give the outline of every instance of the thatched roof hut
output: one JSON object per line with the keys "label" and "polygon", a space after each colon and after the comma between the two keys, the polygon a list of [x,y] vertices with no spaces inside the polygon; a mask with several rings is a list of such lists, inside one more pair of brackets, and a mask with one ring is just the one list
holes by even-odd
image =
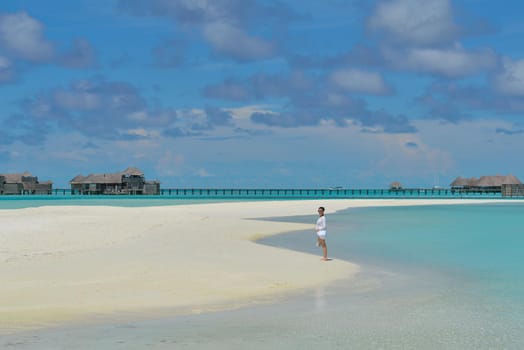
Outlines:
{"label": "thatched roof hut", "polygon": [[478,187],[499,187],[503,185],[504,184],[521,184],[521,183],[516,177],[512,175],[505,176],[499,175],[495,175],[497,176],[482,176],[475,185]]}
{"label": "thatched roof hut", "polygon": [[450,187],[455,188],[462,188],[473,187],[478,181],[478,179],[474,177],[470,178],[463,178],[459,176],[451,183]]}
{"label": "thatched roof hut", "polygon": [[135,167],[128,167],[127,169],[120,173],[127,176],[144,176],[144,173],[139,169]]}
{"label": "thatched roof hut", "polygon": [[389,187],[390,187],[390,189],[394,190],[398,190],[402,189],[402,184],[399,182],[392,182]]}
{"label": "thatched roof hut", "polygon": [[459,177],[452,182],[451,185],[452,188],[497,188],[507,184],[513,184],[517,185],[522,183],[515,176],[510,174],[506,176],[501,175],[489,176],[482,176],[478,179],[474,178],[465,178]]}
{"label": "thatched roof hut", "polygon": [[84,176],[79,174],[79,175],[76,176],[71,180],[70,181],[71,184],[81,184],[85,178]]}
{"label": "thatched roof hut", "polygon": [[83,178],[82,183],[87,183],[108,184],[121,184],[123,181],[123,177],[121,173],[114,173],[112,174],[90,174],[87,176]]}
{"label": "thatched roof hut", "polygon": [[505,179],[503,184],[506,184],[521,185],[522,183],[518,178],[511,174],[508,174]]}
{"label": "thatched roof hut", "polygon": [[[155,194],[159,194],[159,182],[145,181],[144,174],[141,170],[135,167],[129,167],[123,171],[115,173],[99,174],[90,174],[86,176],[80,175],[75,176],[70,182],[72,193],[91,194],[120,194],[124,193]],[[148,185],[156,185],[154,186],[146,186]]]}
{"label": "thatched roof hut", "polygon": [[18,183],[22,183],[24,178],[33,178],[32,174],[27,171],[23,173],[4,174],[0,174],[1,175],[3,176],[5,184],[6,183],[13,183],[11,184]]}
{"label": "thatched roof hut", "polygon": [[70,179],[70,184],[91,184],[95,183],[100,184],[122,184],[124,177],[128,177],[133,176],[143,177],[144,173],[139,169],[135,167],[129,167],[123,171],[115,173],[101,174],[90,174],[86,176],[80,175],[75,176],[71,181]]}
{"label": "thatched roof hut", "polygon": [[2,188],[0,192],[4,194],[50,194],[52,190],[52,181],[47,181],[39,182],[38,177],[33,175],[27,171],[23,173],[0,174],[0,178],[2,182]]}
{"label": "thatched roof hut", "polygon": [[467,179],[463,178],[459,176],[449,185],[452,187],[463,187],[467,185]]}

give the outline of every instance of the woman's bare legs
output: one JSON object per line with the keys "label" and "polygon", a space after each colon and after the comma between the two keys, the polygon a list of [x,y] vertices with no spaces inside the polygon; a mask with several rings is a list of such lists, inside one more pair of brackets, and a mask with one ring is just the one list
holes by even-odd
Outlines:
{"label": "woman's bare legs", "polygon": [[318,241],[319,240],[320,245],[322,248],[323,252],[323,256],[322,260],[326,261],[328,260],[327,255],[327,247],[325,239],[320,239],[319,237]]}

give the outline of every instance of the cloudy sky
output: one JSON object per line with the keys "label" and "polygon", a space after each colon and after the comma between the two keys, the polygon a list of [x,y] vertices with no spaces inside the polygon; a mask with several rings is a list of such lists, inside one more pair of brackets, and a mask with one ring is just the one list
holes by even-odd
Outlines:
{"label": "cloudy sky", "polygon": [[260,0],[21,0],[0,2],[0,174],[28,171],[63,188],[77,174],[116,172],[133,165],[142,169],[148,179],[159,179],[164,187],[387,187],[391,181],[400,181],[405,187],[447,185],[457,176],[513,174],[524,181],[524,44],[523,1],[507,0],[502,4],[489,0],[326,0],[322,1]]}

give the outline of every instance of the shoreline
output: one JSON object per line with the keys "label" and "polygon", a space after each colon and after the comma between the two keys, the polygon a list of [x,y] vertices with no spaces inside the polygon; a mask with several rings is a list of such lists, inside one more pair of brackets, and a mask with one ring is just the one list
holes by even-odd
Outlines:
{"label": "shoreline", "polygon": [[[355,276],[360,267],[348,261],[336,260],[324,263],[319,260],[319,256],[256,244],[257,239],[286,232],[311,229],[313,243],[315,212],[319,205],[326,205],[327,215],[336,211],[356,207],[494,203],[506,202],[499,200],[392,199],[388,200],[356,199],[331,199],[321,200],[306,200],[247,202],[233,202],[154,207],[112,207],[56,206],[0,211],[0,217],[8,229],[0,234],[0,271],[7,287],[0,290],[0,330],[7,333],[60,325],[69,322],[80,322],[124,315],[192,314],[236,307],[283,296]],[[259,220],[264,219],[312,214],[312,225]]]}

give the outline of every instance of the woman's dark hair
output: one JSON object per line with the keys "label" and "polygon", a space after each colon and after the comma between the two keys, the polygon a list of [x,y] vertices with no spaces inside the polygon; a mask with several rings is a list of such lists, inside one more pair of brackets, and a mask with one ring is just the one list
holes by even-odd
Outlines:
{"label": "woman's dark hair", "polygon": [[320,210],[325,211],[325,208],[321,206],[317,209],[322,209]]}

